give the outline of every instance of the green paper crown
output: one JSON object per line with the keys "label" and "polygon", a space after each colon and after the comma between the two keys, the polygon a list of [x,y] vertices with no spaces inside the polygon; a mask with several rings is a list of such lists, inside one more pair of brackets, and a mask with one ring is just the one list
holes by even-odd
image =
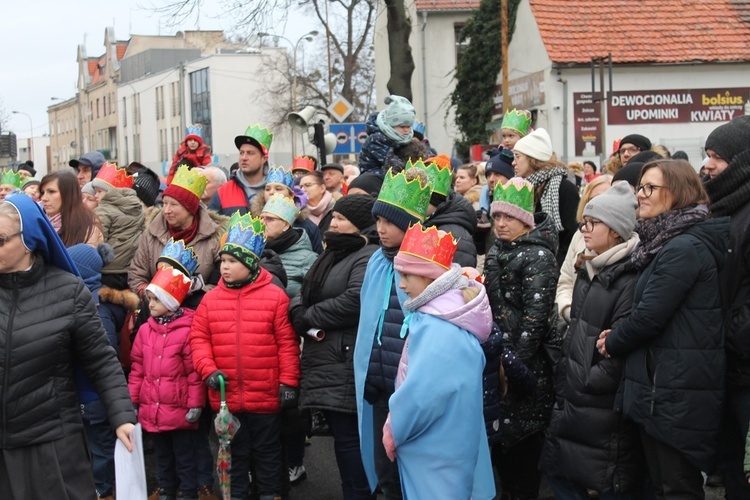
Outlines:
{"label": "green paper crown", "polygon": [[513,177],[503,185],[498,183],[493,192],[493,202],[505,202],[520,208],[525,211],[532,214],[534,213],[534,192],[532,184],[520,177]]}
{"label": "green paper crown", "polygon": [[426,165],[421,158],[412,164],[411,159],[407,160],[404,170],[414,167],[421,169],[427,174],[429,182],[433,192],[446,196],[449,194],[452,183],[452,175],[450,167],[442,168],[437,162],[432,162]]}
{"label": "green paper crown", "polygon": [[248,126],[246,130],[244,135],[251,138],[256,141],[262,146],[264,154],[267,154],[269,149],[270,149],[273,138],[273,135],[270,131],[266,126],[261,127],[258,123],[251,126]]}
{"label": "green paper crown", "polygon": [[6,170],[4,169],[0,178],[0,185],[11,185],[18,189],[21,189],[22,182],[20,174],[17,173],[12,170]]}
{"label": "green paper crown", "polygon": [[427,211],[432,191],[430,183],[423,185],[419,178],[415,178],[408,182],[404,171],[394,175],[391,169],[385,176],[383,184],[378,196],[378,201],[395,206],[403,210],[422,221],[426,218]]}
{"label": "green paper crown", "polygon": [[501,129],[508,129],[512,130],[522,137],[526,136],[529,132],[531,126],[532,118],[530,111],[526,110],[519,110],[515,109],[506,112],[502,120]]}

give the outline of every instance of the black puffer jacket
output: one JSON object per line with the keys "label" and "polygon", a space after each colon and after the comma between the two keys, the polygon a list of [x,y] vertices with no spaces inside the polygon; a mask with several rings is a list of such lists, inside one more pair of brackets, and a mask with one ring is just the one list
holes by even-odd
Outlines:
{"label": "black puffer jacket", "polygon": [[452,233],[453,237],[458,240],[458,246],[453,261],[464,267],[477,267],[477,249],[473,237],[477,225],[476,212],[472,206],[464,197],[457,193],[451,192],[445,201],[438,206],[436,210],[424,223],[425,227],[436,227],[441,230]]}
{"label": "black puffer jacket", "polygon": [[110,424],[115,428],[124,423],[135,423],[136,419],[121,366],[106,336],[90,293],[81,279],[69,273],[44,264],[40,257],[29,271],[0,275],[0,383],[0,448],[18,448],[53,441],[83,430],[78,393],[74,379],[73,360],[77,362],[94,386],[105,406]]}
{"label": "black puffer jacket", "polygon": [[290,304],[290,317],[296,326],[301,323],[304,328],[317,328],[325,331],[325,338],[319,343],[306,336],[301,359],[300,406],[304,408],[316,408],[356,414],[353,356],[359,320],[360,306],[360,292],[369,259],[378,248],[376,232],[371,243],[347,256],[333,266],[319,293],[320,300],[306,309],[302,303],[301,295],[297,295]]}
{"label": "black puffer jacket", "polygon": [[632,313],[606,336],[606,349],[611,356],[625,359],[624,381],[621,388],[624,415],[635,421],[649,436],[676,449],[697,467],[706,472],[713,472],[717,437],[721,427],[725,367],[724,337],[718,272],[725,259],[730,225],[727,216],[700,222],[667,242],[649,264],[638,276]]}
{"label": "black puffer jacket", "polygon": [[523,394],[511,387],[501,405],[503,420],[503,448],[507,450],[523,439],[546,428],[553,401],[553,386],[552,367],[542,348],[542,343],[550,330],[549,319],[554,307],[556,284],[559,273],[555,256],[557,245],[557,233],[550,218],[545,213],[536,213],[535,218],[535,229],[509,243],[498,239],[487,257],[485,264],[486,285],[492,308],[494,319],[503,332],[505,345],[514,352],[534,374],[537,380],[536,392],[531,395]]}
{"label": "black puffer jacket", "polygon": [[613,409],[622,374],[623,361],[613,358],[606,359],[598,353],[595,346],[600,333],[615,326],[630,314],[636,281],[636,270],[628,255],[618,261],[604,267],[591,279],[585,267],[579,271],[574,285],[570,329],[563,346],[562,356],[557,370],[556,403],[553,408],[549,431],[540,462],[540,469],[552,476],[568,479],[577,485],[601,492],[627,493],[642,487],[643,482],[639,438],[636,426]]}

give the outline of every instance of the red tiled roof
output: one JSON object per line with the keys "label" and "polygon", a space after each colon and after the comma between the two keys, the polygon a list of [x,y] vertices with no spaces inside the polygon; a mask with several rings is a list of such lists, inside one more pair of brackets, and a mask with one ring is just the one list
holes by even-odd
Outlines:
{"label": "red tiled roof", "polygon": [[124,56],[128,46],[128,41],[118,41],[116,47],[116,56],[118,61],[122,60]]}
{"label": "red tiled roof", "polygon": [[106,63],[106,54],[97,58],[88,58],[88,68],[89,74],[91,78],[89,84],[92,85],[104,80],[105,76],[104,70]]}
{"label": "red tiled roof", "polygon": [[416,8],[417,11],[445,11],[456,10],[465,11],[477,9],[479,8],[480,0],[415,0]]}
{"label": "red tiled roof", "polygon": [[[669,63],[699,61],[729,62],[734,61],[750,61],[750,0],[529,0],[544,43],[552,61],[560,63],[589,63],[591,58],[605,56],[611,52],[614,63]],[[524,36],[516,31],[515,36]]]}

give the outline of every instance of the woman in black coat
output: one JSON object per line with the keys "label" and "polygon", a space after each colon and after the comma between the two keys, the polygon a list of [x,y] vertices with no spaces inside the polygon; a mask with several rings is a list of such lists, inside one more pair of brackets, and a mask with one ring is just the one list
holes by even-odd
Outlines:
{"label": "woman in black coat", "polygon": [[7,499],[49,498],[90,499],[96,495],[89,453],[82,424],[80,404],[88,402],[79,388],[86,378],[90,380],[107,411],[107,417],[120,440],[131,450],[129,436],[136,420],[120,363],[106,336],[93,301],[62,241],[39,206],[25,194],[18,194],[0,203],[0,357],[0,391],[2,398],[0,410],[0,493]]}
{"label": "woman in black coat", "polygon": [[655,160],[644,165],[637,189],[640,223],[637,230],[642,241],[631,257],[638,271],[632,314],[610,331],[604,330],[596,344],[601,354],[625,360],[624,381],[621,388],[624,415],[637,424],[651,479],[659,498],[702,499],[704,495],[701,471],[713,472],[717,437],[721,426],[725,365],[724,341],[718,272],[725,259],[729,235],[729,218],[709,218],[706,204],[708,199],[700,180],[688,162],[683,160]]}
{"label": "woman in black coat", "polygon": [[623,360],[600,356],[595,346],[601,331],[614,327],[629,315],[632,307],[636,276],[636,271],[630,257],[639,241],[635,229],[637,200],[627,183],[619,183],[586,204],[580,226],[586,247],[576,263],[577,273],[572,296],[570,329],[563,345],[562,356],[557,368],[556,399],[540,464],[557,498],[589,499],[587,489],[597,491],[600,499],[629,500],[631,493],[642,490],[640,444],[637,429],[633,423],[624,419],[620,408],[615,407],[615,400],[622,373]]}
{"label": "woman in black coat", "polygon": [[317,259],[305,277],[300,292],[290,303],[290,318],[298,334],[305,339],[301,360],[300,407],[322,410],[334,438],[334,448],[341,478],[344,499],[373,499],[361,459],[356,409],[353,360],[360,310],[360,291],[369,259],[379,247],[377,234],[371,212],[375,199],[368,195],[349,195],[338,200],[332,210],[333,215],[329,229],[324,235],[326,249]]}

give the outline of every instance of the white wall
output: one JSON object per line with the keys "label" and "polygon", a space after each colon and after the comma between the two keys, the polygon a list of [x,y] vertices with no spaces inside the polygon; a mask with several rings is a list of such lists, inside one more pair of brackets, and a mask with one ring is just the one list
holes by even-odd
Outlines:
{"label": "white wall", "polygon": [[[189,63],[185,67],[183,100],[186,118],[183,122],[179,116],[172,116],[170,106],[171,100],[170,83],[179,81],[179,72],[176,68],[160,72],[119,86],[117,100],[119,113],[118,140],[121,162],[125,157],[125,137],[128,136],[127,157],[129,162],[138,161],[161,175],[165,175],[163,162],[159,160],[159,128],[166,126],[169,145],[167,169],[177,148],[171,144],[171,128],[180,127],[180,142],[185,134],[185,123],[192,123],[190,104],[190,73],[209,67],[210,82],[213,155],[218,157],[218,162],[227,169],[239,159],[234,140],[235,136],[243,134],[248,125],[257,123],[266,124],[269,111],[273,103],[269,100],[268,89],[273,87],[276,77],[268,72],[265,65],[267,57],[283,57],[283,49],[263,49],[263,54],[231,54],[211,55]],[[269,160],[274,164],[291,165],[291,144],[288,130],[272,131],[274,135]],[[165,116],[163,123],[157,124],[155,115],[156,103],[156,88],[164,86]],[[132,99],[135,93],[140,94],[141,124],[134,124]],[[137,131],[141,134],[141,158],[134,158],[133,134]],[[122,98],[127,98],[127,126],[122,127]]]}

